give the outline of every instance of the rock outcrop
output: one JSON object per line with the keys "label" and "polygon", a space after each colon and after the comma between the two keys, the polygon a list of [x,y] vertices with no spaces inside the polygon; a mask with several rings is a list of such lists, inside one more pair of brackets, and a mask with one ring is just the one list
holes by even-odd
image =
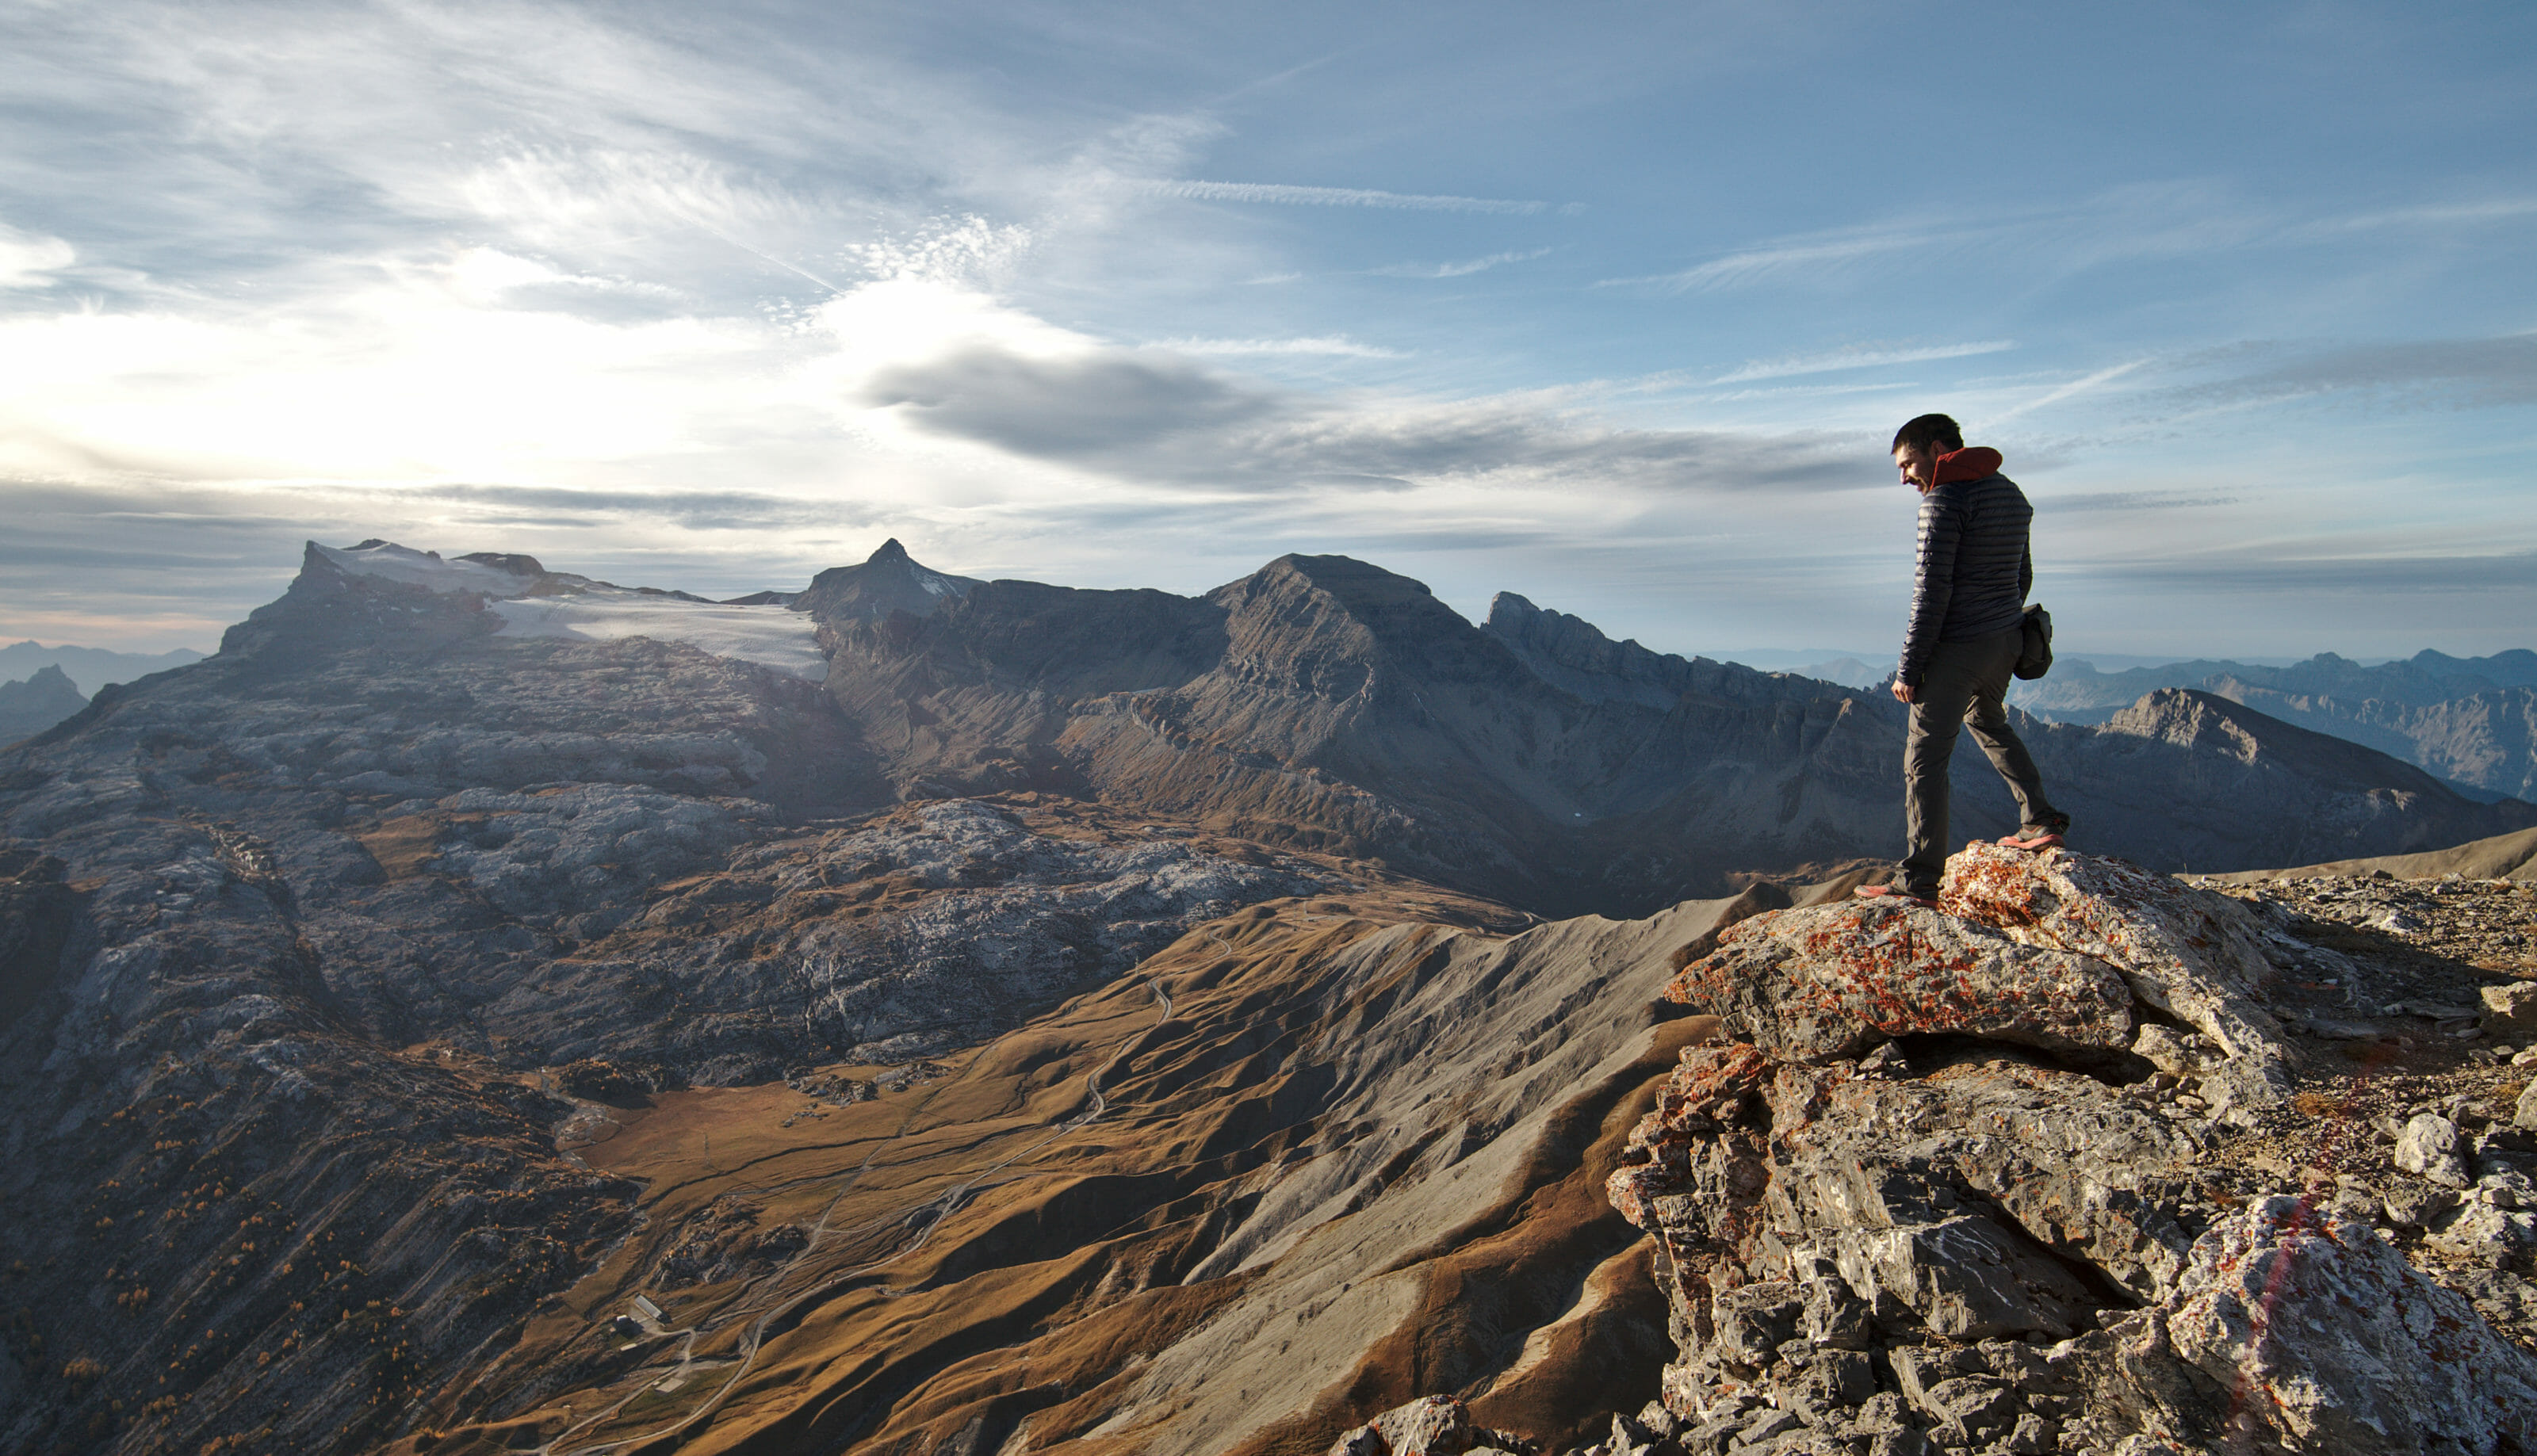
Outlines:
{"label": "rock outcrop", "polygon": [[[1680,1450],[2056,1451],[2516,1451],[2537,1437],[2537,1360],[2396,1249],[2367,1204],[2338,1201],[2331,1183],[2250,1197],[2213,1182],[2212,1150],[2288,1102],[2301,1055],[2265,1005],[2277,931],[2239,902],[2063,850],[2029,856],[1979,845],[1952,859],[1943,913],[1853,903],[1765,913],[1728,928],[1669,985],[1667,995],[1720,1014],[1730,1039],[1689,1047],[1607,1190],[1624,1217],[1650,1233],[1679,1353],[1662,1377],[1660,1423]],[[2408,1129],[2397,1166],[2470,1176],[2446,1123]]]}

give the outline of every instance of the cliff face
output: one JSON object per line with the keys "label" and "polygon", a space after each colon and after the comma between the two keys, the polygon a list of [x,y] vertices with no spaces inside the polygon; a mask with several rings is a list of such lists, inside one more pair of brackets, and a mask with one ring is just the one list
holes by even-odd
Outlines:
{"label": "cliff face", "polygon": [[299,894],[273,846],[251,835],[173,814],[145,823],[99,815],[51,839],[61,857],[0,854],[0,1085],[5,1085],[5,1183],[13,1249],[6,1279],[15,1317],[0,1369],[0,1436],[11,1449],[112,1450],[233,1439],[244,1449],[351,1449],[389,1438],[409,1402],[530,1315],[538,1300],[631,1226],[634,1186],[558,1158],[546,1126],[568,1108],[529,1088],[389,1049],[364,1034],[330,987]]}
{"label": "cliff face", "polygon": [[2364,743],[2417,764],[2446,781],[2494,795],[2537,798],[2537,687],[2495,688],[2420,705],[2380,698],[2345,699],[2257,688],[2229,679],[2218,679],[2211,690],[2277,719]]}

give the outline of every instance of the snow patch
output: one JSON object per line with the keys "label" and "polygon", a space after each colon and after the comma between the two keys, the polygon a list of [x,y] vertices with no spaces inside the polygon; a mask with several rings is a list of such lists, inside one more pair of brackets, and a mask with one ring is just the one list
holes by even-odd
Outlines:
{"label": "snow patch", "polygon": [[313,549],[335,566],[350,574],[375,577],[426,588],[442,595],[469,592],[494,597],[513,596],[528,589],[533,580],[485,563],[462,560],[444,560],[435,552],[415,550],[389,541],[351,548],[334,548],[316,544]]}
{"label": "snow patch", "polygon": [[737,605],[693,601],[608,587],[591,587],[568,596],[529,598],[490,601],[487,605],[504,619],[496,637],[614,640],[638,636],[684,644],[713,655],[760,664],[814,682],[823,680],[828,666],[815,642],[816,624],[809,617],[776,604]]}

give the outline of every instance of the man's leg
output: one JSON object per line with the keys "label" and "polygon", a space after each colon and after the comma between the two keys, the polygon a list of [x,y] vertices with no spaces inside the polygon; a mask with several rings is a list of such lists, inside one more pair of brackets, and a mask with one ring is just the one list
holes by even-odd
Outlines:
{"label": "man's leg", "polygon": [[1949,759],[1979,683],[1980,644],[1942,642],[1934,649],[1909,713],[1905,757],[1907,851],[1900,873],[1905,888],[1914,894],[1934,895],[1942,881],[1947,851],[1949,812]]}
{"label": "man's leg", "polygon": [[2022,830],[2058,830],[2066,827],[2069,820],[2048,801],[2034,760],[2006,717],[2004,698],[2023,640],[2021,628],[2009,631],[1987,646],[1979,681],[1963,718],[1979,746],[2006,782],[2020,808]]}

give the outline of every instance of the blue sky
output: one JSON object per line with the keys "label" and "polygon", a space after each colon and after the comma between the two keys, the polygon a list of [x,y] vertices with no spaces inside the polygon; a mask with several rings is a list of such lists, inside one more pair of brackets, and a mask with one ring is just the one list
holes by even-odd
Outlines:
{"label": "blue sky", "polygon": [[2039,587],[2069,652],[2262,656],[2527,647],[2537,608],[2537,10],[2524,5],[977,5],[741,6],[21,4],[0,18],[0,635],[138,649],[201,646],[288,582],[301,538],[534,552],[558,569],[721,595],[801,582],[896,535],[927,563],[967,574],[1200,592],[1288,550],[1353,554],[1418,577],[1470,616],[1505,589],[1669,651],[1820,646],[1882,653],[1900,636],[1914,505],[1884,455],[1894,425],[1924,409],[1955,412],[2037,500]]}

